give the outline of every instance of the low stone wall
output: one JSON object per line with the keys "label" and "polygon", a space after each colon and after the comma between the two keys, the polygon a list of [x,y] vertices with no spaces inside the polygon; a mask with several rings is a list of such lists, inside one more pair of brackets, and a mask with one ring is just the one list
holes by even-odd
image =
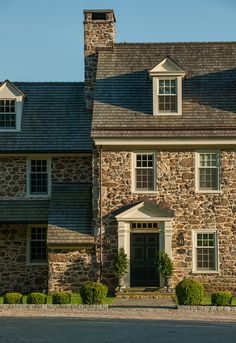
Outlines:
{"label": "low stone wall", "polygon": [[59,248],[49,248],[48,259],[49,271],[48,288],[49,292],[56,291],[78,291],[80,286],[85,282],[90,281],[96,281],[98,278],[98,272],[99,270],[96,256],[96,252],[94,248],[67,249]]}
{"label": "low stone wall", "polygon": [[48,269],[48,265],[28,265],[26,260],[27,248],[27,224],[1,224],[0,227],[0,294],[9,291],[17,291],[25,293],[28,293],[32,291],[38,291],[47,290]]}
{"label": "low stone wall", "polygon": [[200,305],[189,306],[187,305],[178,305],[178,310],[183,311],[190,311],[190,310],[194,312],[236,312],[236,306],[222,306],[204,305],[206,306]]}
{"label": "low stone wall", "polygon": [[108,310],[109,307],[108,304],[93,305],[77,304],[64,304],[60,305],[48,304],[36,304],[38,305],[32,304],[0,304],[0,312],[6,310],[10,310],[31,311],[39,311],[43,310],[48,311],[62,311],[66,310],[75,311],[79,310],[80,311],[87,311],[85,312],[92,311],[101,311]]}

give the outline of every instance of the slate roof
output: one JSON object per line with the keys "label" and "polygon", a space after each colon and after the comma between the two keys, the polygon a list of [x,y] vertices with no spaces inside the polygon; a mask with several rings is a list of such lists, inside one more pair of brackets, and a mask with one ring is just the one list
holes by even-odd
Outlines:
{"label": "slate roof", "polygon": [[[124,43],[114,44],[114,49],[100,49],[99,51],[92,130],[92,137],[164,137],[221,136],[236,137],[236,42],[217,42],[189,43]],[[152,116],[152,84],[148,72],[167,56],[171,58],[185,70],[187,74],[183,82],[183,115]]]}
{"label": "slate roof", "polygon": [[48,223],[48,217],[49,201],[41,200],[0,200],[0,222],[3,223]]}
{"label": "slate roof", "polygon": [[49,213],[48,228],[48,243],[53,244],[66,243],[64,244],[87,243],[94,243],[94,238],[92,228],[92,192],[90,184],[64,183],[56,183],[52,185],[52,188]]}
{"label": "slate roof", "polygon": [[22,127],[21,132],[1,132],[0,137],[0,152],[60,152],[90,152],[92,148],[92,142],[90,138],[91,122],[91,115],[85,111],[84,92],[84,83],[72,83],[68,82],[62,83],[40,83],[14,82],[15,86],[24,93],[27,99],[24,103],[22,118]]}

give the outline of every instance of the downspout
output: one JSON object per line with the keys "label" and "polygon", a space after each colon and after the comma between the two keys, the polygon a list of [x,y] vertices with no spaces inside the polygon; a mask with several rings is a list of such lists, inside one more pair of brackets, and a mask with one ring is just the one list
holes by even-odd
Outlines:
{"label": "downspout", "polygon": [[102,146],[100,146],[100,277],[99,275],[100,282],[102,282],[103,264],[103,254],[102,233],[102,198]]}

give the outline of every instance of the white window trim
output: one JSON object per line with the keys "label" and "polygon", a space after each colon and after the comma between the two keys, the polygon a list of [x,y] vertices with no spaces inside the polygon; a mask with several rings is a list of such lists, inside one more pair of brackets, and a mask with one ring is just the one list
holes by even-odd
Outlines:
{"label": "white window trim", "polygon": [[[153,194],[157,193],[157,163],[156,152],[154,151],[149,151],[145,150],[147,151],[142,151],[132,152],[131,174],[131,193],[134,194]],[[136,155],[138,154],[153,154],[154,172],[154,190],[146,191],[136,190],[136,180],[135,176],[136,160]]]}
{"label": "white window trim", "polygon": [[[196,193],[215,194],[220,194],[222,193],[221,188],[221,159],[220,152],[222,152],[218,149],[213,150],[209,150],[203,149],[205,150],[199,150],[195,152],[195,191]],[[214,153],[218,154],[218,159],[219,163],[218,168],[218,190],[203,190],[199,189],[199,157],[200,153]]]}
{"label": "white window trim", "polygon": [[[182,76],[174,75],[168,75],[163,74],[163,75],[153,77],[153,114],[155,115],[164,116],[168,115],[169,116],[178,115],[182,115]],[[159,80],[161,79],[175,79],[177,80],[176,84],[177,90],[177,112],[159,112]]]}
{"label": "white window trim", "polygon": [[[38,155],[36,156],[32,156],[27,158],[26,165],[27,172],[26,179],[26,195],[27,197],[40,198],[47,198],[51,196],[51,178],[52,180],[51,173],[51,158],[43,156],[38,156]],[[46,194],[31,194],[30,191],[30,180],[31,164],[31,160],[47,160],[48,176],[48,193]]]}
{"label": "white window trim", "polygon": [[[195,230],[196,229],[192,230],[192,273],[197,274],[219,274],[219,248],[218,231],[215,229],[203,229],[201,230],[197,229]],[[209,234],[213,233],[215,236],[215,266],[216,266],[215,270],[197,270],[197,265],[196,267],[197,261],[196,255],[197,235],[198,234],[205,234]]]}
{"label": "white window trim", "polygon": [[8,97],[6,98],[2,98],[2,100],[15,100],[15,108],[16,124],[15,128],[0,128],[0,132],[20,132],[21,130],[21,122],[23,107],[23,102],[22,97]]}
{"label": "white window trim", "polygon": [[31,224],[27,225],[27,236],[26,253],[26,265],[33,266],[47,265],[48,263],[48,261],[36,262],[31,262],[30,257],[30,247],[31,233],[31,229],[35,227],[45,227],[48,231],[48,225],[46,224]]}

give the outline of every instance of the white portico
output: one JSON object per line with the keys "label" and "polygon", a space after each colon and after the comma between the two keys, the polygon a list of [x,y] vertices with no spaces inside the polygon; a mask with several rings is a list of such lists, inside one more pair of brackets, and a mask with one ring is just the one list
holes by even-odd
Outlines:
{"label": "white portico", "polygon": [[[162,249],[166,251],[171,258],[172,256],[172,221],[174,217],[173,211],[165,209],[158,205],[145,201],[143,201],[138,203],[127,206],[116,215],[116,218],[118,222],[118,248],[124,248],[130,262],[129,269],[125,281],[125,286],[129,287],[133,285],[138,285],[152,286],[148,283],[155,281],[151,274],[156,273],[156,263],[157,253]],[[142,283],[138,283],[138,278],[143,278]],[[137,244],[136,244],[131,241],[136,238]],[[136,273],[134,270],[134,265],[135,263]]]}

